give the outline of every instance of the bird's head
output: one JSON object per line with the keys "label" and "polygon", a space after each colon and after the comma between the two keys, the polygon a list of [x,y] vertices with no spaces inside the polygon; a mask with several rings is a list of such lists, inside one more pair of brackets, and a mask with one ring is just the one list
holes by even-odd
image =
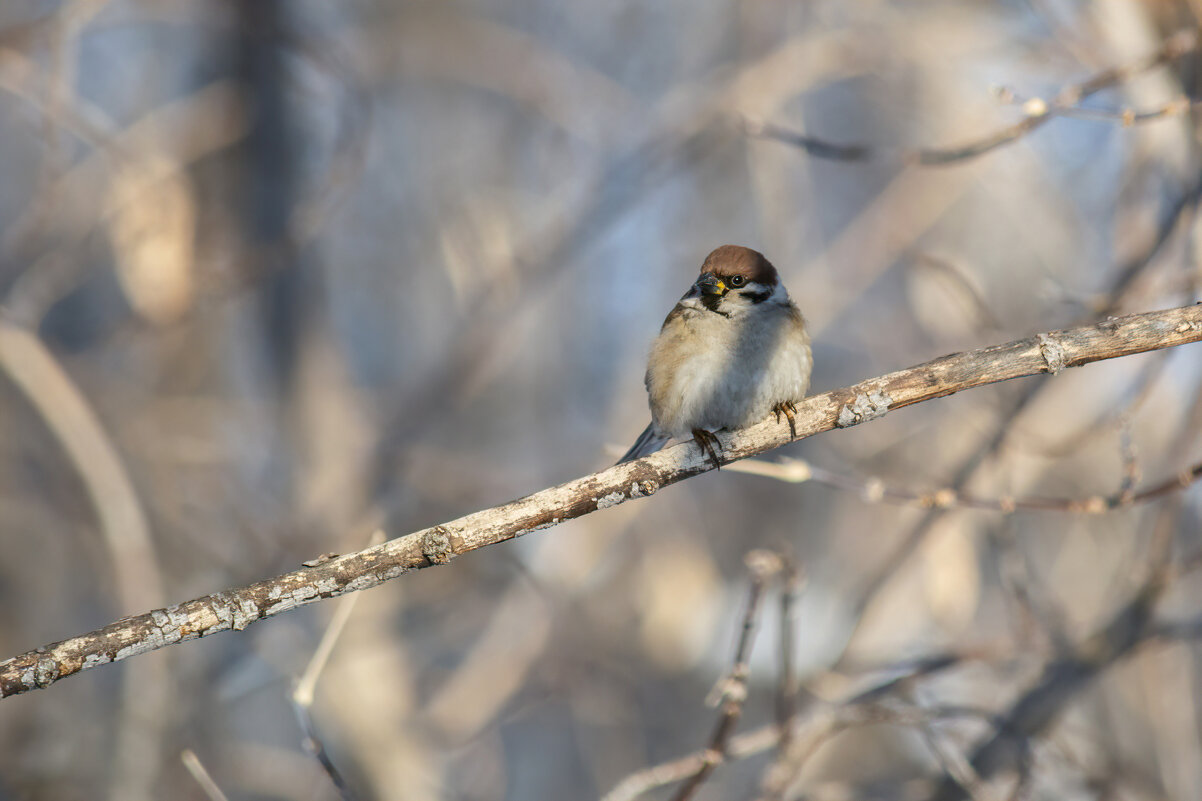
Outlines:
{"label": "bird's head", "polygon": [[732,245],[725,245],[716,249],[707,256],[702,266],[700,275],[686,297],[697,298],[706,309],[729,317],[740,315],[766,301],[787,301],[788,296],[773,265],[760,253],[749,248]]}

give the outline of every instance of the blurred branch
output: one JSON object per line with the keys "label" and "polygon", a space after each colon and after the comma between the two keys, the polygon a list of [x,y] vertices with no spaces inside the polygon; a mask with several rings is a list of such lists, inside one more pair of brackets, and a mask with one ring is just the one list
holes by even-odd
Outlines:
{"label": "blurred branch", "polygon": [[769,478],[788,483],[803,483],[811,481],[837,489],[856,493],[865,501],[871,503],[889,503],[927,509],[970,509],[992,511],[1008,514],[1018,511],[1056,511],[1080,514],[1101,514],[1149,502],[1185,488],[1202,479],[1202,462],[1182,470],[1177,475],[1138,492],[1134,490],[1134,461],[1124,449],[1124,480],[1118,492],[1107,496],[1093,495],[1081,498],[1013,497],[985,498],[959,492],[951,487],[919,492],[891,486],[876,477],[863,478],[834,472],[798,459],[787,458],[775,463],[757,460],[749,460],[730,466],[733,471]]}
{"label": "blurred branch", "polygon": [[[890,677],[837,702],[815,702],[789,724],[787,745],[782,745],[778,724],[769,724],[731,737],[726,753],[728,761],[737,761],[777,747],[780,752],[766,773],[762,786],[762,799],[777,799],[784,793],[793,770],[824,742],[843,728],[879,721],[884,701],[891,692],[917,679],[937,674],[977,658],[977,654],[946,654],[914,660],[892,671]],[[701,768],[707,756],[703,749],[672,761],[642,769],[625,776],[601,801],[630,801],[659,787],[680,781]]]}
{"label": "blurred branch", "polygon": [[[1123,390],[1123,398],[1111,407],[1106,408],[1091,418],[1078,423],[1077,430],[1069,433],[1054,441],[1048,441],[1048,437],[1031,435],[1016,437],[1017,442],[1025,452],[1038,454],[1050,458],[1063,458],[1081,449],[1092,439],[1109,433],[1123,425],[1123,421],[1132,417],[1153,394],[1153,390],[1171,362],[1168,358],[1149,359],[1138,375]],[[1172,354],[1166,351],[1159,355],[1167,357]]]}
{"label": "blurred branch", "polygon": [[13,382],[52,433],[76,472],[88,495],[110,560],[121,606],[127,609],[136,609],[163,602],[165,592],[147,518],[119,451],[83,393],[40,339],[33,333],[0,317],[0,375]]}
{"label": "blurred branch", "polygon": [[[107,554],[122,611],[133,610],[165,602],[162,572],[146,513],[119,451],[98,415],[54,355],[33,332],[0,317],[0,374],[13,382],[53,435],[87,492]],[[149,798],[154,775],[142,769],[146,750],[163,737],[165,710],[169,708],[173,678],[166,663],[149,661],[123,676],[121,713],[114,723],[116,761],[123,769],[109,797],[125,799]]]}
{"label": "blurred branch", "polygon": [[430,691],[423,711],[425,719],[443,737],[460,743],[476,736],[522,688],[527,677],[541,664],[540,660],[552,635],[552,620],[544,600],[531,591],[526,583],[517,583],[495,599],[489,622],[474,643],[466,651],[459,665],[435,688]]}
{"label": "blurred branch", "polygon": [[[886,724],[923,729],[936,721],[959,718],[981,719],[1000,725],[989,712],[965,707],[922,707],[895,699],[882,699],[876,688],[839,702],[815,702],[793,727],[789,760],[770,767],[761,790],[760,801],[775,801],[786,792],[795,772],[824,744],[841,732],[855,728]],[[632,801],[657,788],[682,780],[707,761],[707,751],[699,751],[678,759],[638,771],[626,776],[601,801]],[[776,744],[776,726],[768,725],[735,736],[731,739],[729,752],[730,760],[742,759],[764,752]],[[842,798],[878,798],[864,793],[849,792],[836,796]],[[924,788],[930,793],[930,782],[924,782]],[[809,797],[825,797],[819,794]]]}
{"label": "blurred branch", "polygon": [[[99,230],[113,231],[122,218],[138,212],[142,206],[162,204],[158,196],[166,187],[182,194],[185,201],[191,202],[191,191],[186,182],[193,164],[237,142],[245,133],[247,115],[232,83],[218,80],[172,102],[161,105],[124,129],[118,129],[99,112],[78,101],[74,117],[56,118],[58,127],[79,134],[71,122],[76,118],[92,120],[93,135],[84,139],[95,148],[56,178],[45,191],[48,200],[31,205],[0,236],[0,256],[20,263],[33,233],[43,224],[42,206],[56,200],[55,228],[63,232],[55,248],[35,259],[24,269],[15,273],[4,289],[4,300],[10,314],[25,325],[37,325],[48,309],[82,281],[88,261],[63,257]],[[94,195],[108,173],[117,176],[122,192],[109,192],[99,205]],[[87,197],[85,204],[65,203],[64,199]],[[0,68],[0,89],[6,89],[3,72]]]}
{"label": "blurred branch", "polygon": [[[1154,626],[1153,609],[1168,585],[1167,564],[1155,565],[1144,585],[1099,630],[1047,664],[1040,678],[1001,715],[966,707],[921,707],[902,702],[891,695],[900,685],[952,668],[974,657],[968,654],[935,656],[913,662],[902,674],[836,702],[815,702],[791,725],[789,744],[764,774],[760,799],[781,799],[814,753],[839,732],[855,727],[886,723],[916,728],[945,774],[919,796],[943,801],[995,798],[984,784],[1007,769],[1017,769],[1017,793],[1029,778],[1032,739],[1040,734],[1092,680],[1145,643],[1168,637],[1192,639],[1201,631],[1196,620],[1176,626]],[[688,778],[712,763],[713,753],[708,749],[628,775],[605,796],[603,801],[630,801],[656,788]],[[968,756],[938,737],[931,724],[954,717],[988,720],[991,735]],[[733,761],[761,753],[777,744],[777,727],[769,725],[732,737],[723,751],[723,758]],[[871,797],[853,787],[844,797]]]}
{"label": "blurred branch", "polygon": [[749,659],[754,638],[761,601],[768,582],[785,568],[785,559],[772,551],[756,550],[746,554],[745,563],[751,575],[751,587],[732,668],[729,674],[721,679],[711,694],[711,705],[721,705],[721,713],[701,763],[673,797],[675,801],[689,801],[718,765],[725,761],[730,741],[747,697],[750,670]]}
{"label": "blurred branch", "polygon": [[305,736],[303,743],[306,751],[312,755],[319,763],[344,801],[355,801],[357,796],[335,764],[318,733],[312,719],[309,706],[294,701],[293,707],[300,727]]}
{"label": "blurred branch", "polygon": [[196,754],[192,749],[184,749],[181,753],[181,760],[185,767],[200,787],[209,801],[228,801],[228,798],[213,779]]}
{"label": "blurred branch", "polygon": [[[1167,572],[1157,565],[1135,596],[1117,611],[1106,625],[1065,656],[1048,664],[1036,684],[1018,698],[989,737],[974,750],[970,765],[979,776],[987,780],[1010,768],[1019,768],[1020,783],[1025,779],[1030,749],[1030,739],[1044,731],[1059,715],[1071,700],[1103,671],[1132,652],[1138,645],[1152,638],[1158,631],[1152,627],[1154,606],[1168,586]],[[964,787],[946,777],[931,801],[956,801],[968,797]]]}
{"label": "blurred branch", "polygon": [[[1175,235],[1192,225],[1202,193],[1202,180],[1194,180],[1177,194],[1171,205],[1158,213],[1153,237],[1117,267],[1106,290],[1090,307],[1088,316],[1073,323],[1080,324],[1117,314],[1129,301],[1137,284],[1152,273],[1153,267],[1165,254]],[[1012,397],[993,425],[993,433],[960,464],[950,485],[957,492],[962,492],[980,476],[985,465],[999,455],[1003,446],[1018,428],[1018,421],[1036,407],[1036,400],[1052,383],[1033,382]],[[916,553],[946,511],[934,506],[921,517],[879,563],[877,569],[864,582],[853,605],[855,619],[862,621],[864,611],[873,603],[900,565]],[[1193,297],[1191,293],[1181,299]]]}
{"label": "blurred branch", "polygon": [[[335,646],[346,627],[360,596],[353,593],[341,600],[307,666],[293,688],[291,699],[298,723],[304,735],[304,748],[316,759],[344,800],[351,801],[356,796],[337,767],[317,732],[311,713],[317,683],[327,664]],[[378,545],[384,541],[384,531],[376,530],[369,539],[368,547]]]}
{"label": "blurred branch", "polygon": [[1052,99],[1033,97],[1019,101],[1011,90],[1003,88],[997,92],[1003,102],[1019,102],[1024,117],[1015,123],[956,146],[921,148],[896,152],[878,150],[866,145],[831,142],[769,122],[746,117],[742,119],[744,131],[749,136],[780,141],[800,148],[814,157],[846,161],[862,161],[898,154],[903,161],[924,166],[939,166],[970,160],[1018,140],[1058,116],[1113,122],[1128,126],[1181,115],[1195,107],[1198,101],[1182,96],[1155,108],[1142,110],[1127,108],[1111,111],[1081,108],[1080,102],[1101,91],[1121,84],[1140,74],[1174,62],[1196,51],[1199,43],[1197,30],[1182,30],[1167,38],[1159,50],[1131,64],[1101,71],[1080,83],[1066,86]]}
{"label": "blurred branch", "polygon": [[787,748],[793,721],[797,711],[800,683],[796,667],[797,600],[803,583],[802,571],[791,560],[785,557],[783,571],[779,626],[779,670],[775,709],[776,722],[780,731],[780,750]]}
{"label": "blurred branch", "polygon": [[[253,584],[118,621],[88,634],[59,642],[0,663],[0,698],[44,687],[78,671],[229,629],[240,630],[262,619],[306,604],[375,586],[412,570],[449,562],[455,556],[654,493],[663,487],[715,468],[706,455],[690,442],[552,488],[357,552]],[[948,356],[806,399],[798,405],[796,428],[799,438],[880,418],[889,411],[990,383],[1062,370],[1096,361],[1202,341],[1202,303],[1190,306],[1111,319],[1092,325],[1042,334],[1010,343]],[[720,433],[723,463],[745,458],[790,442],[789,428],[770,417],[744,430]]]}
{"label": "blurred branch", "polygon": [[[673,761],[653,766],[628,775],[603,797],[601,801],[630,801],[652,790],[684,779],[702,768],[706,759],[706,751],[699,751]],[[741,759],[770,749],[778,742],[779,734],[774,724],[733,736],[726,755],[732,760]]]}

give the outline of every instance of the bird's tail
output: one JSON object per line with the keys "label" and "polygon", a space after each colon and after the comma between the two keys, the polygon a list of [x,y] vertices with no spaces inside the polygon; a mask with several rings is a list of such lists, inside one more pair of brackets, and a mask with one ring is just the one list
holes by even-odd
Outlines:
{"label": "bird's tail", "polygon": [[649,424],[629,450],[616,464],[621,464],[653,453],[663,448],[670,438],[655,431],[654,424]]}

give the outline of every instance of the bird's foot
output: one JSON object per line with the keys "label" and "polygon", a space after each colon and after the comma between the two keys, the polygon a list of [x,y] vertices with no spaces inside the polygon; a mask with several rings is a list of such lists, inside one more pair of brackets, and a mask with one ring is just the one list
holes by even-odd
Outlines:
{"label": "bird's foot", "polygon": [[797,439],[795,416],[797,409],[793,401],[784,401],[774,406],[772,410],[778,423],[783,414],[787,419],[791,434],[791,439]]}
{"label": "bird's foot", "polygon": [[721,450],[721,445],[716,434],[705,429],[696,428],[692,430],[693,437],[695,442],[702,452],[708,456],[716,469],[720,469],[721,465],[719,454]]}

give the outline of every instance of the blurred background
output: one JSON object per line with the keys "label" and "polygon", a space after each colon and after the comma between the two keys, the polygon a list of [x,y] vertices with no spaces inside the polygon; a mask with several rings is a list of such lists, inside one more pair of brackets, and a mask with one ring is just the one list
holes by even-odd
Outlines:
{"label": "blurred background", "polygon": [[[0,659],[122,617],[291,570],[322,553],[359,550],[377,529],[396,537],[608,466],[648,422],[642,377],[648,344],[712,247],[749,244],[772,259],[812,325],[818,393],[956,351],[1200,299],[1196,210],[1202,186],[1195,115],[1199,3],[1133,0],[990,2],[420,2],[4,0],[0,27]],[[1202,351],[1195,345],[970,391],[768,453],[755,476],[727,469],[363,593],[317,682],[311,720],[347,790],[306,749],[291,698],[340,602],[317,604],[240,632],[168,648],[0,702],[0,799],[205,799],[198,764],[229,799],[571,799],[669,798],[680,789],[644,772],[706,747],[720,712],[705,699],[731,668],[744,619],[759,623],[738,730],[742,749],[698,788],[696,798],[1202,798],[1201,491],[1189,482],[1146,495],[1202,460]],[[768,550],[780,561],[750,619],[747,553]],[[792,708],[777,666],[788,652],[799,687]],[[783,744],[773,727],[783,713],[794,735]]]}

